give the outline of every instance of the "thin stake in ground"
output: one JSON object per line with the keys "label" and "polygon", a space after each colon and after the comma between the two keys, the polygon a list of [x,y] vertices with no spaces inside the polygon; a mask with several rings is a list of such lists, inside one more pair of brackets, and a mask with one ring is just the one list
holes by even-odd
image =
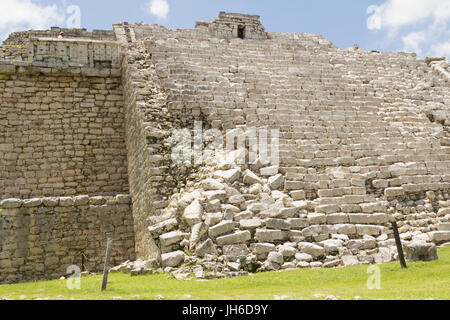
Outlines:
{"label": "thin stake in ground", "polygon": [[392,223],[393,232],[394,230],[394,235],[396,243],[398,253],[401,265],[401,266],[403,269],[407,269],[407,265],[405,259],[403,251],[403,249],[399,233],[397,223],[398,222],[394,221]]}
{"label": "thin stake in ground", "polygon": [[112,239],[108,238],[107,244],[107,248],[106,252],[105,261],[104,267],[102,284],[101,291],[102,291],[106,290],[108,278],[109,271],[110,257],[111,257],[112,245],[113,242]]}

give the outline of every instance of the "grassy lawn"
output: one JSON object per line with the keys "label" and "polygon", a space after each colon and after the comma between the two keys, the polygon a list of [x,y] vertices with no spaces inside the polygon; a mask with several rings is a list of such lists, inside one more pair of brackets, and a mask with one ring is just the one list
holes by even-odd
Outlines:
{"label": "grassy lawn", "polygon": [[17,300],[37,299],[116,300],[154,300],[158,295],[162,296],[167,300],[179,299],[184,300],[273,300],[275,295],[294,300],[322,300],[329,295],[333,295],[341,299],[354,299],[359,296],[361,300],[388,299],[406,299],[421,300],[425,299],[446,300],[450,299],[450,246],[439,250],[439,261],[410,263],[407,270],[402,270],[397,262],[380,265],[381,273],[381,290],[367,290],[367,282],[369,275],[367,271],[367,266],[361,266],[333,269],[307,269],[294,271],[265,273],[246,277],[205,281],[179,281],[172,279],[168,279],[166,275],[157,275],[133,277],[119,273],[110,275],[108,289],[104,293],[100,293],[101,276],[97,275],[81,278],[81,290],[71,290],[67,289],[65,280],[61,280],[11,285],[0,285],[0,297]]}

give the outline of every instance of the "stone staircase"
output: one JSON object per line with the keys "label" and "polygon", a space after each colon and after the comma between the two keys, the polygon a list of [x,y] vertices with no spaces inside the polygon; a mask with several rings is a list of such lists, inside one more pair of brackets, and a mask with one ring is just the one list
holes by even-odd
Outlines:
{"label": "stone staircase", "polygon": [[[281,172],[294,174],[285,181],[289,191],[297,185],[315,197],[326,194],[365,195],[363,181],[369,181],[369,192],[380,196],[388,188],[403,188],[405,193],[417,193],[429,190],[448,190],[450,181],[449,169],[450,148],[442,146],[438,138],[442,131],[441,126],[431,123],[421,109],[421,105],[442,103],[442,92],[448,92],[449,85],[433,74],[426,64],[410,55],[342,52],[315,35],[296,35],[287,39],[272,33],[268,41],[200,39],[195,35],[199,30],[158,32],[159,28],[144,29],[151,38],[147,44],[156,68],[163,76],[161,80],[169,95],[169,106],[186,105],[194,112],[204,114],[211,124],[225,130],[239,125],[263,127],[267,126],[281,128]],[[351,172],[338,182],[326,177],[325,169],[343,167]],[[415,86],[428,81],[441,85],[419,96],[414,92]],[[357,186],[352,186],[352,179],[361,180]]]}
{"label": "stone staircase", "polygon": [[[339,255],[320,260],[323,266],[388,261],[394,256],[395,247],[389,227],[391,219],[396,218],[405,241],[421,239],[427,241],[439,242],[448,236],[445,230],[438,231],[438,224],[448,222],[449,214],[438,214],[439,209],[448,207],[450,183],[450,147],[444,143],[446,138],[445,126],[430,119],[429,110],[446,110],[450,97],[450,84],[423,61],[404,53],[382,53],[341,50],[319,35],[267,33],[267,40],[218,39],[210,36],[207,26],[199,23],[195,29],[170,30],[157,26],[138,24],[128,26],[137,43],[142,43],[148,53],[144,63],[152,66],[167,100],[167,112],[174,114],[184,113],[183,120],[188,117],[206,122],[207,127],[223,131],[236,128],[280,128],[280,166],[278,171],[285,181],[281,190],[266,189],[273,201],[280,191],[290,204],[283,209],[300,209],[294,215],[273,221],[266,217],[248,213],[248,207],[260,204],[242,185],[245,207],[235,206],[234,218],[207,223],[208,230],[225,229],[219,244],[213,236],[201,244],[200,249],[240,244],[239,248],[267,258],[267,253],[285,248],[282,242],[291,243],[301,253],[315,251],[304,244],[305,239],[324,248],[337,239],[343,241],[338,247],[345,247]],[[169,214],[162,206],[156,214],[164,217],[150,226],[156,243],[167,242],[167,237],[175,242],[162,250],[165,255],[174,253],[175,261],[182,260],[177,248],[183,249],[183,239],[188,241],[194,231],[184,227],[178,215]],[[216,204],[202,198],[200,206],[218,207],[223,217],[232,195],[227,193]],[[252,228],[255,218],[263,220],[256,231]],[[292,267],[292,260],[287,260],[282,268]],[[258,167],[254,174],[265,177]],[[262,188],[269,182],[265,179]]]}

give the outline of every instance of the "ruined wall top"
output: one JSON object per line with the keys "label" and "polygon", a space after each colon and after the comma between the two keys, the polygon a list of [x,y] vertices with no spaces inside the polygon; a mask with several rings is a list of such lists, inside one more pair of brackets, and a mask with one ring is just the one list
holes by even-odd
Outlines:
{"label": "ruined wall top", "polygon": [[252,15],[233,13],[220,12],[218,18],[213,22],[197,22],[196,27],[206,26],[213,37],[228,39],[238,38],[245,39],[263,40],[268,38],[264,28],[260,21],[260,16],[256,15]]}
{"label": "ruined wall top", "polygon": [[114,31],[110,30],[94,30],[90,32],[85,29],[72,29],[56,27],[51,27],[51,30],[31,30],[11,33],[8,37],[3,43],[7,45],[25,45],[30,39],[35,38],[57,38],[60,32],[64,32],[64,38],[69,39],[87,39],[105,41],[115,41],[116,37]]}
{"label": "ruined wall top", "polygon": [[[33,73],[80,74],[91,76],[115,77],[120,76],[120,65],[121,45],[117,40],[114,30],[94,30],[90,32],[85,29],[70,29],[53,27],[48,30],[31,30],[12,33],[0,48],[0,73],[14,73],[18,71],[24,73]],[[58,38],[60,32],[64,32],[64,37]]]}

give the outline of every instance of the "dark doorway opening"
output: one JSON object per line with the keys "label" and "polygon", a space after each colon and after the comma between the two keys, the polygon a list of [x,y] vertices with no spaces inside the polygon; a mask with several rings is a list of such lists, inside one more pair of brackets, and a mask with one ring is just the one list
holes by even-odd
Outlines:
{"label": "dark doorway opening", "polygon": [[244,39],[245,35],[245,26],[240,26],[242,25],[238,26],[238,38],[243,39]]}

